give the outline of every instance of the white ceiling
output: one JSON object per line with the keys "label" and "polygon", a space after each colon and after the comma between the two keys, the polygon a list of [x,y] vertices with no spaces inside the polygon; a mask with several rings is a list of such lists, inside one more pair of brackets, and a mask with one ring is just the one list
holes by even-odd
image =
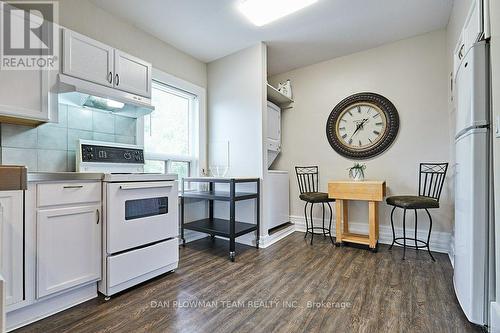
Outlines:
{"label": "white ceiling", "polygon": [[164,41],[204,62],[209,62],[262,41],[268,45],[268,70],[270,75],[285,72],[289,70],[344,55],[371,48],[390,42],[443,28],[447,25],[451,11],[453,0],[321,0],[309,7],[262,27],[255,27],[243,17],[236,7],[239,0],[90,0],[95,4],[111,13],[124,19]]}

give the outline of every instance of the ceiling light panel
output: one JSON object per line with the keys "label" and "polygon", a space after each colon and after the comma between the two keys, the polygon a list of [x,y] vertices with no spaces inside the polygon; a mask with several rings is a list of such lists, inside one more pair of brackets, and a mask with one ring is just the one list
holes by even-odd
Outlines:
{"label": "ceiling light panel", "polygon": [[246,17],[256,26],[262,26],[300,10],[317,2],[319,0],[244,0],[238,5],[239,9],[243,14]]}

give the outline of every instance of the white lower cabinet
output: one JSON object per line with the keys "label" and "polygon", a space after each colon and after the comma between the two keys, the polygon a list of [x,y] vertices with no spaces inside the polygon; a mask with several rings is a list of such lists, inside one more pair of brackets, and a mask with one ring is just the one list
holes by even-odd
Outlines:
{"label": "white lower cabinet", "polygon": [[0,272],[5,280],[5,305],[8,307],[22,301],[24,289],[23,248],[23,191],[2,191],[0,194],[0,242],[1,246],[0,251]]}
{"label": "white lower cabinet", "polygon": [[[6,309],[6,329],[9,331],[46,317],[91,299],[97,297],[97,282],[101,279],[102,259],[102,214],[101,210],[102,202],[101,183],[100,179],[79,181],[75,180],[28,182],[28,188],[24,191],[24,224],[23,220],[23,201],[10,199],[0,191],[0,207],[12,207],[0,209],[1,243],[2,275],[6,278],[8,305]],[[8,229],[4,228],[6,216],[8,217]],[[3,267],[7,267],[8,274],[4,274]]]}
{"label": "white lower cabinet", "polygon": [[37,215],[37,242],[36,246],[37,252],[36,268],[37,273],[36,282],[36,297],[40,298],[85,283],[99,280],[101,275],[101,218],[100,205],[90,205],[77,207],[46,209],[39,209]]}

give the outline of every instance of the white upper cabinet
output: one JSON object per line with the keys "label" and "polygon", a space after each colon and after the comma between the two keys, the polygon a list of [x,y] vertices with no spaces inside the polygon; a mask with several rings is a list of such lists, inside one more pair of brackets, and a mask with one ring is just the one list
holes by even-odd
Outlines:
{"label": "white upper cabinet", "polygon": [[36,246],[37,252],[36,270],[37,274],[37,299],[72,287],[99,280],[101,275],[101,226],[100,205],[47,209],[39,210],[37,216],[37,242]]}
{"label": "white upper cabinet", "polygon": [[114,83],[115,87],[121,90],[135,94],[136,94],[150,98],[151,94],[151,74],[152,66],[147,62],[118,50],[114,50],[114,64],[115,74]]}
{"label": "white upper cabinet", "polygon": [[63,62],[62,71],[64,74],[79,78],[106,86],[113,86],[113,57],[114,49],[107,45],[77,33],[70,30],[63,29]]}
{"label": "white upper cabinet", "polygon": [[24,273],[23,259],[24,253],[23,246],[24,242],[23,231],[23,195],[22,191],[2,191],[0,194],[0,242],[1,246],[0,251],[0,272],[5,280],[5,288],[6,306],[8,307],[22,301],[24,288]]}
{"label": "white upper cabinet", "polygon": [[[57,120],[56,114],[57,110],[53,108],[57,99],[54,94],[50,94],[50,89],[54,86],[57,76],[57,69],[50,69],[33,67],[24,69],[21,65],[19,68],[4,69],[0,70],[0,122],[25,124],[30,125]],[[25,24],[24,18],[17,15],[12,15],[11,20],[22,20],[16,24]],[[40,46],[40,56],[41,54],[41,44],[40,40],[36,46]],[[38,42],[30,40],[30,44]],[[0,5],[0,14],[4,14],[3,13]]]}
{"label": "white upper cabinet", "polygon": [[149,98],[151,97],[151,74],[152,68],[151,64],[121,51],[70,30],[63,29],[63,61],[62,72],[67,75],[134,94]]}
{"label": "white upper cabinet", "polygon": [[[51,80],[51,73],[47,70],[6,70],[1,72],[0,77],[0,120],[4,122],[12,122],[25,124],[47,122],[52,120],[50,110],[51,106],[49,90],[53,82]],[[14,119],[22,119],[17,121]]]}

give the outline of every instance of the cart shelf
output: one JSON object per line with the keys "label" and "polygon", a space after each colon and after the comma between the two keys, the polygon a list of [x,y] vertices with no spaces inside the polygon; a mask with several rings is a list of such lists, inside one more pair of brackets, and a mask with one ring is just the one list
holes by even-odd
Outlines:
{"label": "cart shelf", "polygon": [[[256,247],[259,248],[260,208],[260,178],[226,178],[204,177],[198,178],[190,177],[183,179],[180,197],[181,208],[180,212],[181,224],[181,235],[183,246],[185,246],[184,230],[186,229],[209,234],[213,237],[217,236],[229,238],[229,256],[232,262],[235,260],[235,238],[251,232],[256,231]],[[184,212],[186,199],[200,199],[207,200],[209,204],[209,217],[192,222],[185,223],[185,216]],[[256,217],[256,224],[235,221],[236,211],[236,201],[255,199]],[[214,201],[225,201],[229,202],[230,210],[229,219],[214,218]],[[243,183],[252,183],[256,183],[256,193],[236,192],[236,184]],[[194,182],[209,183],[208,191],[185,190],[185,184]],[[217,183],[221,183],[229,185],[229,191],[217,191],[215,188]]]}
{"label": "cart shelf", "polygon": [[[186,191],[182,196],[186,198],[195,198],[212,200],[223,201],[228,201],[233,200],[230,195],[230,192],[224,191]],[[236,192],[234,196],[234,200],[237,201],[257,198],[258,194],[256,193]]]}
{"label": "cart shelf", "polygon": [[[203,219],[187,223],[184,224],[184,228],[190,230],[209,233],[215,235],[229,238],[231,234],[230,233],[230,221],[225,219],[220,219],[216,218],[212,219],[208,218]],[[235,236],[237,237],[250,232],[257,230],[257,225],[255,224],[240,222],[235,222]]]}

